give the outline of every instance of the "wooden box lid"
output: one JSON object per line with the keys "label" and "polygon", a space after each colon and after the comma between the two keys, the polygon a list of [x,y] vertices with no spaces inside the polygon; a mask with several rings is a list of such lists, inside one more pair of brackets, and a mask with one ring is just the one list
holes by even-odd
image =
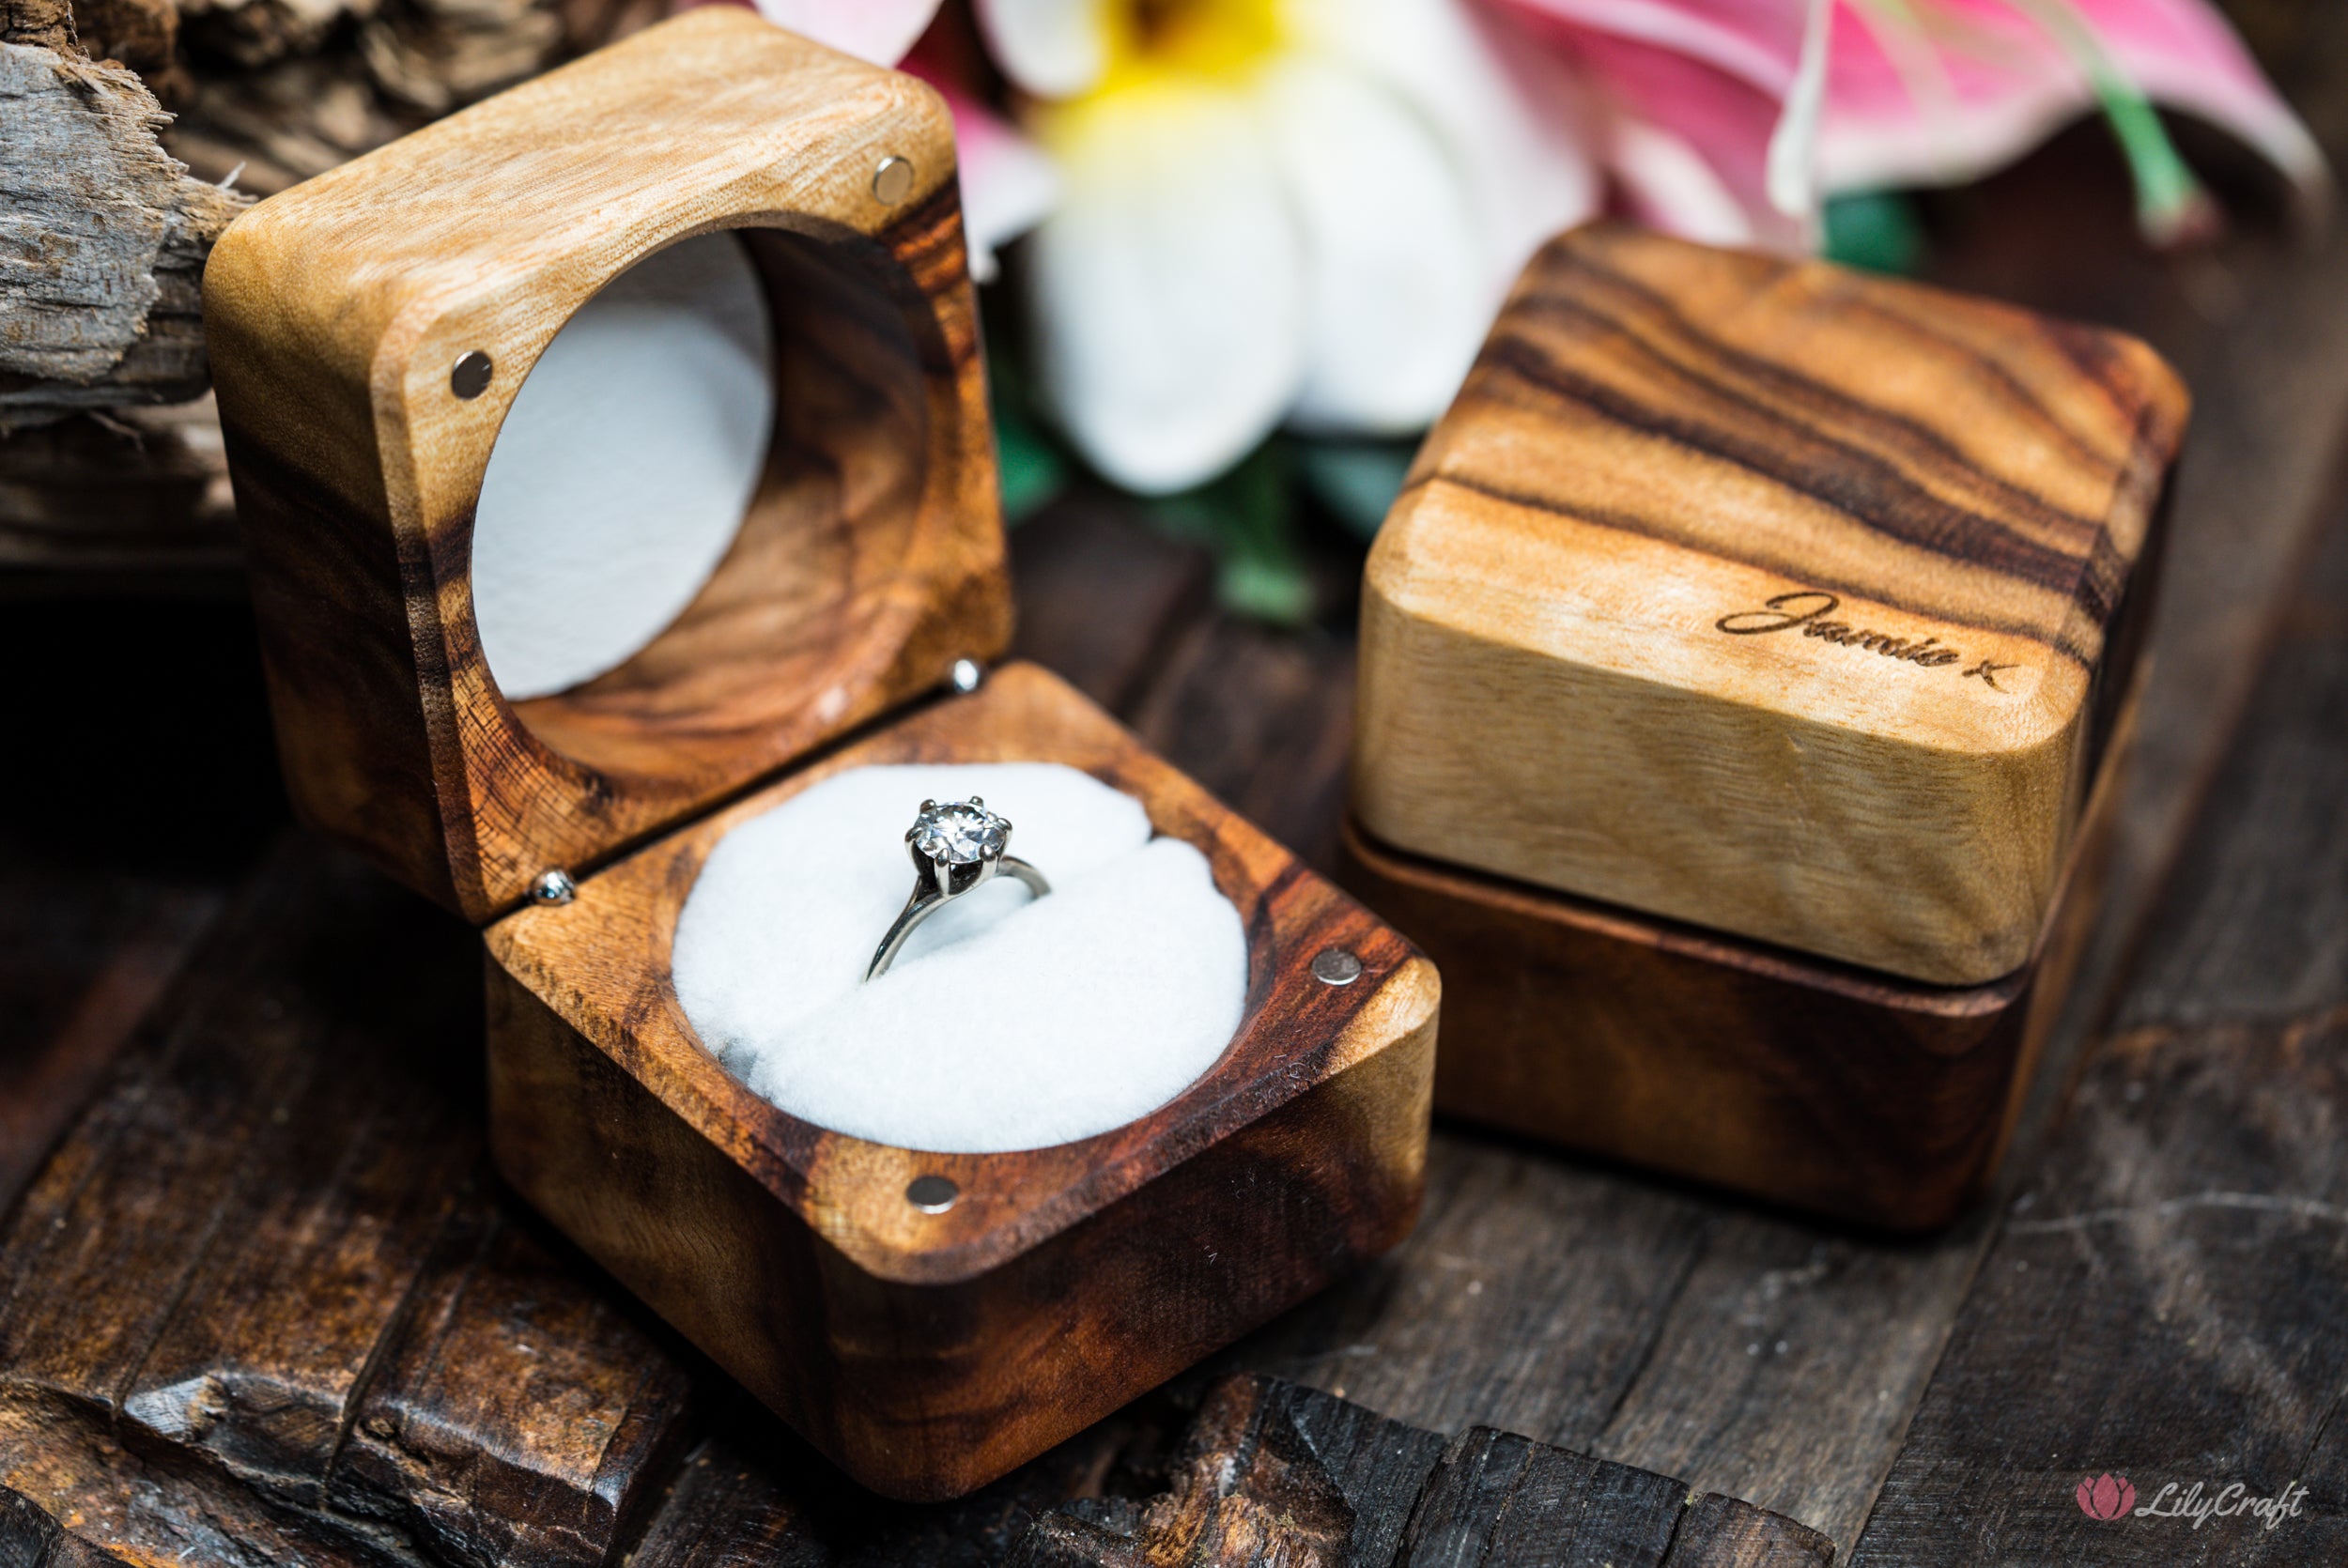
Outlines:
{"label": "wooden box lid", "polygon": [[[1010,604],[990,428],[958,204],[951,121],[925,85],[826,50],[734,8],[709,7],[662,23],[261,203],[230,226],[204,280],[208,335],[289,789],[305,818],[360,847],[409,884],[480,922],[521,901],[541,872],[600,862],[941,682],[959,656],[993,657],[1009,640]],[[556,695],[508,703],[483,659],[470,587],[473,514],[500,423],[540,353],[575,311],[630,265],[673,242],[719,228],[741,231],[773,320],[778,410],[763,475],[732,547],[682,617],[619,669]],[[456,371],[472,354],[492,361],[486,390]]]}
{"label": "wooden box lid", "polygon": [[1555,239],[1525,269],[1458,399],[1425,444],[1367,563],[1354,790],[1359,819],[1379,839],[1431,857],[1938,984],[1978,984],[2018,967],[2040,930],[2150,599],[2159,500],[2188,405],[2174,373],[2135,339],[1911,284],[1598,225]]}

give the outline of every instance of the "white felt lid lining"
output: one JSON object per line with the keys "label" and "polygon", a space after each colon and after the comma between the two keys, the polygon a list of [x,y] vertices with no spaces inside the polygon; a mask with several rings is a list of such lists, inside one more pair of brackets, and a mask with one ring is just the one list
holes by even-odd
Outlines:
{"label": "white felt lid lining", "polygon": [[515,702],[572,688],[616,668],[655,640],[704,588],[733,542],[763,476],[776,409],[772,334],[763,285],[740,237],[716,232],[687,239],[643,259],[607,284],[563,326],[539,358],[509,407],[489,457],[475,512],[471,567],[472,607],[485,659],[504,696]]}

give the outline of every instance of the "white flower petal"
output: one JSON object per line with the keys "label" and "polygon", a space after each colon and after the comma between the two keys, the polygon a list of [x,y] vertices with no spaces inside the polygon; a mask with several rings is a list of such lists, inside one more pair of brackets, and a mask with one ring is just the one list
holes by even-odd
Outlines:
{"label": "white flower petal", "polygon": [[1611,128],[1610,161],[1639,220],[1678,237],[1716,245],[1747,246],[1759,239],[1747,210],[1703,156],[1679,135],[1660,127],[1625,116]]}
{"label": "white flower petal", "polygon": [[766,20],[788,30],[878,65],[894,66],[912,47],[938,10],[939,0],[755,0],[756,8]]}
{"label": "white flower petal", "polygon": [[1303,257],[1286,194],[1259,117],[1248,105],[1222,93],[1168,87],[1109,94],[1050,129],[1044,141],[1061,161],[1062,201],[1029,241],[1029,276],[1042,380],[1058,418],[1088,460],[1113,481],[1135,490],[1163,494],[1207,480],[1246,453],[1274,427],[1296,392],[1303,365]]}
{"label": "white flower petal", "polygon": [[1505,287],[1540,242],[1598,211],[1603,186],[1592,151],[1595,143],[1579,86],[1563,64],[1503,16],[1470,7],[1465,0],[1283,0],[1283,16],[1295,34],[1376,75],[1398,92],[1429,122],[1461,172],[1494,286]]}
{"label": "white flower petal", "polygon": [[1799,68],[1767,153],[1767,187],[1770,201],[1782,215],[1809,223],[1817,207],[1816,168],[1820,121],[1825,102],[1834,0],[1808,0]]}
{"label": "white flower petal", "polygon": [[1305,251],[1305,372],[1291,417],[1303,426],[1395,435],[1426,425],[1444,407],[1464,376],[1499,300],[1460,176],[1424,122],[1388,88],[1355,69],[1311,55],[1294,55],[1266,74],[1260,102],[1301,226]]}
{"label": "white flower petal", "polygon": [[1077,96],[1097,85],[1107,64],[1107,42],[1101,8],[1105,0],[978,0],[975,11],[995,60],[1016,85],[1039,97],[1057,99]]}

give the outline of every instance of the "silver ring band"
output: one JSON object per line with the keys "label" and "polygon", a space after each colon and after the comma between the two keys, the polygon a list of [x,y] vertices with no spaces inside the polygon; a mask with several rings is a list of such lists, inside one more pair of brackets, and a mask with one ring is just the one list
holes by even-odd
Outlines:
{"label": "silver ring band", "polygon": [[[922,922],[964,894],[942,894],[933,885],[918,885],[902,912],[897,915],[872,960],[865,977],[868,981],[887,972],[906,942]],[[1046,878],[1031,865],[1015,857],[1005,855],[996,862],[996,872],[1014,877],[1026,884],[1037,898],[1052,891]]]}
{"label": "silver ring band", "polygon": [[938,910],[981,886],[998,873],[1013,875],[1040,898],[1052,892],[1048,880],[1033,866],[1005,852],[1012,827],[1008,820],[985,809],[982,799],[976,796],[941,807],[935,801],[925,801],[905,839],[917,874],[914,889],[876,949],[864,977],[868,982],[886,973],[916,930]]}

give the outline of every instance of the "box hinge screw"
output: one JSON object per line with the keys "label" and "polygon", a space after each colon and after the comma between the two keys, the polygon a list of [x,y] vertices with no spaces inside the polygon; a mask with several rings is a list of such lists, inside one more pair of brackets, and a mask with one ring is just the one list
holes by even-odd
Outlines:
{"label": "box hinge screw", "polygon": [[1329,947],[1318,953],[1310,963],[1311,972],[1318,980],[1332,986],[1345,986],[1352,983],[1364,974],[1364,965],[1356,955],[1341,947]]}

